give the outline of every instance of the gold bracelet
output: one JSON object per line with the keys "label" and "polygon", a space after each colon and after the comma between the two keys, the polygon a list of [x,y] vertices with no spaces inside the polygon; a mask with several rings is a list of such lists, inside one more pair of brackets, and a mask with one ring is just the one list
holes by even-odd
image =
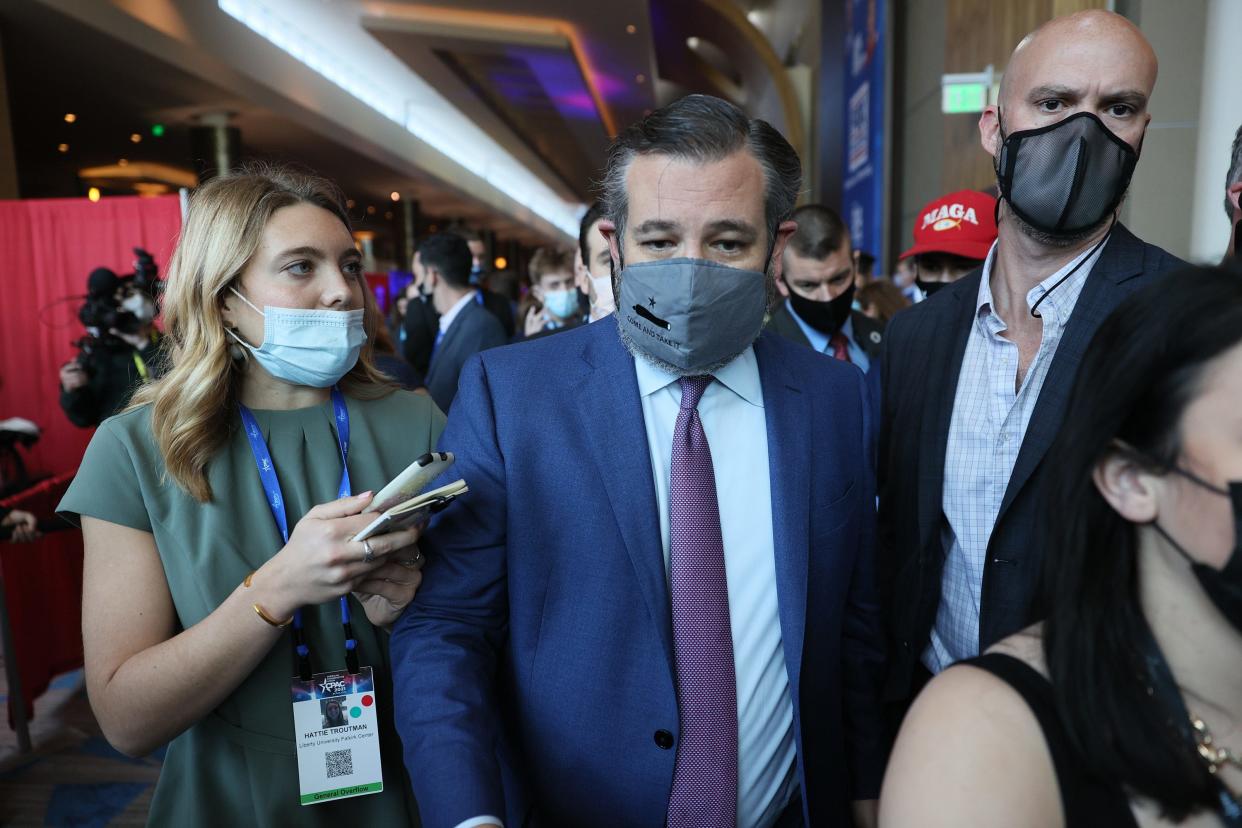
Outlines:
{"label": "gold bracelet", "polygon": [[[283,622],[278,621],[270,616],[259,604],[255,603],[252,606],[257,615],[265,622],[273,627],[282,628],[289,626],[293,620],[293,616]],[[243,585],[246,588],[251,587],[252,579],[255,573],[251,572],[244,580]]]}

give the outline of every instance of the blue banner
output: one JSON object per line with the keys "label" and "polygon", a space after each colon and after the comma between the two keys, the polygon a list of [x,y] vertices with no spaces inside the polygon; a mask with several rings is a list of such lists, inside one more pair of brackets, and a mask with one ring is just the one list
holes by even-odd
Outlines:
{"label": "blue banner", "polygon": [[845,88],[844,94],[846,134],[844,163],[842,217],[850,230],[854,249],[868,252],[876,258],[878,271],[882,272],[884,258],[881,254],[883,219],[884,182],[884,111],[886,91],[884,43],[886,0],[846,0]]}

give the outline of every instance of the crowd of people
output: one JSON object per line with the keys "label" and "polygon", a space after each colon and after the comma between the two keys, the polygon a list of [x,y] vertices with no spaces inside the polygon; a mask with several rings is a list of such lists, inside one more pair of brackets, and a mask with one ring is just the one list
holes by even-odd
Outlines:
{"label": "crowd of people", "polygon": [[[800,201],[803,163],[781,133],[720,99],[694,94],[649,114],[616,137],[575,249],[543,248],[531,258],[524,299],[488,284],[483,240],[468,232],[440,232],[418,243],[411,283],[385,319],[366,285],[342,193],[330,182],[284,169],[252,166],[208,181],[194,192],[164,291],[158,373],[136,379],[133,400],[101,424],[59,509],[83,528],[86,679],[92,707],[109,742],[131,756],[170,744],[149,816],[152,824],[338,824],[342,818],[446,828],[534,825],[695,826],[1242,825],[1242,272],[1231,266],[1193,268],[1130,233],[1116,218],[1141,152],[1158,61],[1139,30],[1117,14],[1094,11],[1053,19],[1020,42],[978,126],[997,175],[995,194],[958,189],[925,205],[891,278],[870,276],[837,210]],[[373,493],[445,452],[470,490],[426,522],[368,536]],[[1225,208],[1242,238],[1242,127],[1228,163]],[[366,691],[347,704],[342,675]],[[332,795],[307,790],[327,770]],[[4,515],[26,537],[32,518]],[[86,386],[67,369],[64,394]]]}

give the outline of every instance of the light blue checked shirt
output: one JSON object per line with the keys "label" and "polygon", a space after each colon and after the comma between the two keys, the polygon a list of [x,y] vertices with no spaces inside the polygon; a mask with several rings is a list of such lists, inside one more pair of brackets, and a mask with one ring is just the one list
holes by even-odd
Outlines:
{"label": "light blue checked shirt", "polygon": [[1027,292],[1027,311],[1080,261],[1084,264],[1038,307],[1043,323],[1041,343],[1020,388],[1015,389],[1019,357],[1017,345],[1001,335],[1008,327],[994,310],[990,279],[996,252],[995,242],[985,261],[974,316],[960,372],[948,438],[942,506],[946,521],[941,536],[947,553],[941,580],[941,599],[928,646],[921,660],[935,674],[957,661],[978,655],[982,583],[988,544],[1032,414],[1070,316],[1103,248],[1085,252]]}

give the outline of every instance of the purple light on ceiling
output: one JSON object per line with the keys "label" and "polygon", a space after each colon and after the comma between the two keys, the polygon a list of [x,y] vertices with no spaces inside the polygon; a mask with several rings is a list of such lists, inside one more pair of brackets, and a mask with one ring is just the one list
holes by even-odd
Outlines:
{"label": "purple light on ceiling", "polygon": [[565,120],[586,120],[600,122],[600,115],[577,63],[572,54],[565,52],[523,48],[508,49],[508,55],[524,61],[558,111]]}

